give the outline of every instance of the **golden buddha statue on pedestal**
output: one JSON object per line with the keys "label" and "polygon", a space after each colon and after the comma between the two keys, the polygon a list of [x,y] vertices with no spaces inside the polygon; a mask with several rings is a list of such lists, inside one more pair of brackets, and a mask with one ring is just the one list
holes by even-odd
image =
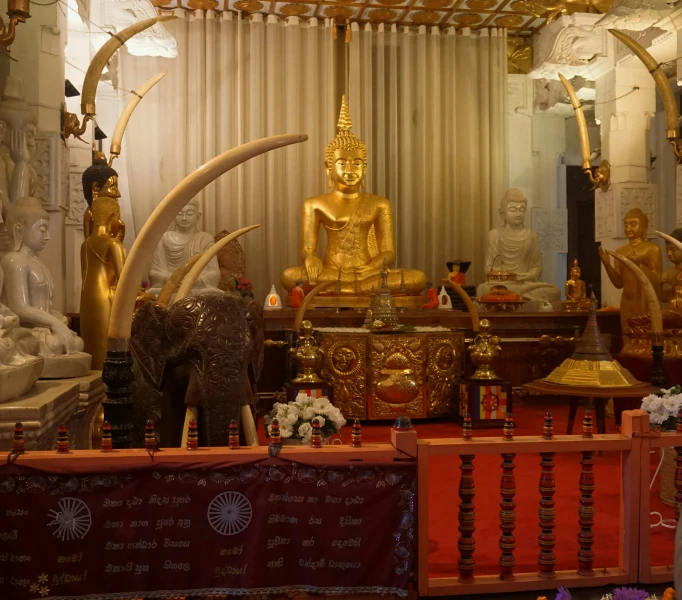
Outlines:
{"label": "golden buddha statue on pedestal", "polygon": [[[362,189],[367,166],[367,146],[351,132],[352,124],[345,96],[343,96],[336,137],[326,146],[325,165],[331,191],[325,194],[309,198],[303,203],[301,227],[303,267],[292,267],[283,272],[281,279],[283,287],[290,292],[300,280],[306,291],[325,281],[340,281],[340,291],[332,290],[319,294],[314,300],[315,306],[368,306],[370,292],[381,285],[381,273],[384,262],[389,266],[395,262],[395,252],[391,206],[386,198],[366,193]],[[420,306],[423,300],[420,295],[428,280],[422,271],[403,269],[389,269],[387,284],[399,306]],[[328,242],[323,260],[316,255],[320,226],[326,230]]]}
{"label": "golden buddha statue on pedestal", "polygon": [[563,311],[569,312],[588,311],[591,305],[591,301],[587,296],[587,291],[585,281],[581,279],[581,270],[578,263],[578,259],[575,257],[570,273],[570,279],[566,280],[565,287],[566,301],[562,302]]}

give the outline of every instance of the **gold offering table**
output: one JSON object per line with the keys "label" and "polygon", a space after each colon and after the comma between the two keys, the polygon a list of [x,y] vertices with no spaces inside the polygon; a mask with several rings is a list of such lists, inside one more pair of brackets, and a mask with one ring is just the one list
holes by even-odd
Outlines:
{"label": "gold offering table", "polygon": [[[502,378],[510,382],[517,394],[523,384],[546,376],[566,358],[573,353],[573,347],[567,340],[581,334],[587,322],[587,312],[579,313],[528,313],[520,311],[512,313],[481,312],[480,317],[489,319],[492,325],[492,331],[501,338],[502,351],[495,364],[496,373]],[[417,327],[439,326],[464,334],[466,346],[473,336],[470,317],[467,312],[432,310],[409,310],[397,313],[400,323]],[[265,394],[282,391],[287,375],[287,347],[267,347],[263,373],[258,384],[258,391]],[[364,320],[364,311],[307,310],[305,318],[311,321],[316,330],[327,328],[361,328]],[[290,309],[265,313],[265,339],[293,342],[294,337],[292,328],[296,312]],[[621,346],[619,312],[597,312],[599,327],[609,344],[612,353],[618,352]],[[462,367],[464,376],[471,374],[474,368],[466,356]]]}
{"label": "gold offering table", "polygon": [[376,333],[360,328],[321,328],[316,331],[324,357],[323,378],[334,388],[334,403],[347,418],[390,419],[403,415],[414,418],[437,417],[451,412],[454,395],[453,386],[462,374],[464,334],[439,327],[426,327],[410,333]]}

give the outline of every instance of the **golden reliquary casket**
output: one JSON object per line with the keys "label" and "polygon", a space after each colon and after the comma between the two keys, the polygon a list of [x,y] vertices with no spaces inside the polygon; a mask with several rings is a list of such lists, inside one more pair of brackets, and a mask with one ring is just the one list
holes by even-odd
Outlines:
{"label": "golden reliquary casket", "polygon": [[319,328],[315,331],[324,355],[323,379],[331,384],[334,390],[333,402],[341,411],[345,418],[390,419],[404,415],[414,418],[437,417],[451,412],[456,402],[456,384],[461,376],[463,367],[464,334],[441,327],[422,327],[408,333],[375,333],[359,328]]}

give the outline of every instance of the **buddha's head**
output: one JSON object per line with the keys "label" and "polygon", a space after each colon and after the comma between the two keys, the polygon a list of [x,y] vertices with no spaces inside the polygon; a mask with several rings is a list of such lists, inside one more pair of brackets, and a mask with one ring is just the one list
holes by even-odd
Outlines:
{"label": "buddha's head", "polygon": [[[682,251],[675,245],[669,242],[666,242],[666,253],[670,262],[676,265],[682,263]],[[682,228],[678,228],[673,231],[670,235],[678,241],[682,242]]]}
{"label": "buddha's head", "polygon": [[624,215],[624,231],[625,235],[628,240],[641,239],[645,239],[648,226],[648,217],[640,208],[633,208]]}
{"label": "buddha's head", "polygon": [[195,231],[197,228],[197,223],[200,216],[199,205],[197,200],[193,199],[179,211],[175,219],[175,229],[181,233],[189,233]]}
{"label": "buddha's head", "polygon": [[95,199],[104,197],[116,199],[120,198],[120,192],[118,188],[118,173],[112,168],[108,166],[106,160],[102,155],[95,158],[92,165],[85,170],[82,175],[82,182],[84,197],[91,208]]}
{"label": "buddha's head", "polygon": [[110,234],[114,236],[118,233],[118,229],[120,220],[120,207],[118,203],[114,198],[106,197],[99,197],[92,204],[91,209],[93,221],[96,227],[106,227]]}
{"label": "buddha's head", "polygon": [[581,270],[578,264],[578,258],[574,259],[573,265],[570,272],[570,278],[574,280],[577,280],[581,278]]}
{"label": "buddha's head", "polygon": [[14,241],[13,250],[18,252],[24,245],[34,252],[40,252],[50,239],[49,232],[49,215],[42,206],[40,200],[32,197],[23,197],[10,207],[7,214],[7,228],[11,233]]}
{"label": "buddha's head", "polygon": [[339,191],[346,192],[358,191],[363,182],[367,167],[367,146],[351,132],[352,124],[345,95],[342,98],[341,109],[337,126],[338,130],[337,136],[327,145],[325,152],[325,168],[331,185],[335,186]]}
{"label": "buddha's head", "polygon": [[527,209],[527,200],[521,191],[515,188],[510,188],[501,200],[500,213],[505,224],[511,227],[518,228],[523,226]]}

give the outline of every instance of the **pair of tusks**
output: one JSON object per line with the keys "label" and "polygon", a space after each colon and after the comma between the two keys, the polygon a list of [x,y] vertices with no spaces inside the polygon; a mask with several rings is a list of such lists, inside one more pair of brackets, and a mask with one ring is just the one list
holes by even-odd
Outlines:
{"label": "pair of tusks", "polygon": [[[96,94],[98,85],[105,67],[116,51],[135,35],[159,23],[174,20],[176,16],[163,16],[148,19],[135,23],[115,34],[100,48],[91,61],[86,73],[83,84],[82,93],[81,111],[85,118],[82,125],[84,130],[87,121],[93,119],[96,113]],[[125,108],[118,121],[111,140],[109,167],[115,158],[120,155],[122,138],[131,115],[139,103],[149,90],[165,76],[167,72],[163,72],[152,77],[137,90],[132,92],[133,97]]]}
{"label": "pair of tusks", "polygon": [[[308,139],[304,134],[274,136],[254,141],[225,152],[209,161],[184,178],[159,204],[145,223],[135,241],[121,273],[112,305],[108,336],[108,348],[113,351],[120,351],[128,348],[132,325],[133,313],[139,285],[145,274],[157,245],[179,211],[210,183],[228,171],[254,157],[275,149],[302,142]],[[241,407],[241,422],[249,445],[258,445],[255,423],[249,405]],[[216,244],[226,243],[256,226],[251,226],[228,236]],[[196,418],[198,408],[189,406],[186,415],[186,426],[190,418]],[[189,270],[197,267],[205,256],[200,256]],[[183,448],[186,444],[186,438],[183,433]],[[189,272],[186,278],[190,290]],[[174,286],[170,292],[169,299],[175,288]],[[196,277],[202,270],[198,269]]]}

